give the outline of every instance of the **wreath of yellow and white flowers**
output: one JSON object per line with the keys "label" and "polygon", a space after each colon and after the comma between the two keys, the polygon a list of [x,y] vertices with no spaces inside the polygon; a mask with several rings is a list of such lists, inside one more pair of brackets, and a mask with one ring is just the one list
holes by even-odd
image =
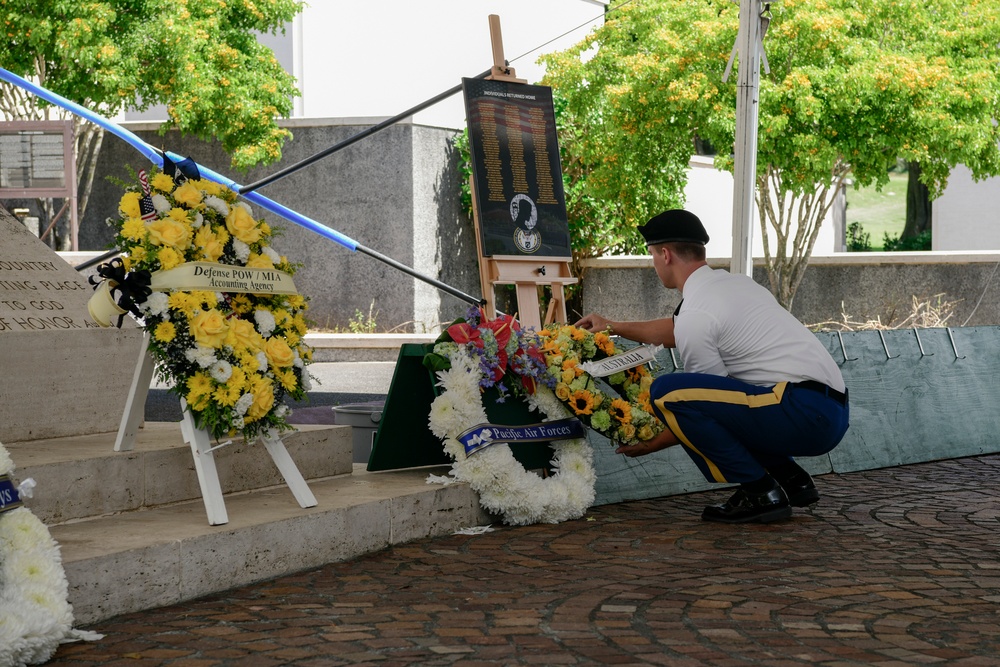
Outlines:
{"label": "wreath of yellow and white flowers", "polygon": [[[302,295],[263,294],[173,290],[152,292],[144,301],[136,300],[142,326],[150,336],[149,350],[155,360],[158,374],[185,403],[199,426],[216,438],[241,433],[249,443],[264,432],[288,430],[289,407],[282,401],[287,397],[300,401],[312,385],[306,367],[311,361],[311,350],[304,344],[306,300]],[[152,172],[146,208],[151,203],[156,212],[143,219],[144,194],[140,185],[129,185],[119,204],[120,219],[108,221],[118,230],[114,241],[124,256],[125,277],[172,269],[188,262],[208,262],[232,266],[279,270],[292,276],[297,268],[270,246],[274,230],[263,220],[254,219],[250,206],[237,200],[236,193],[209,180],[176,180],[164,173]]]}
{"label": "wreath of yellow and white flowers", "polygon": [[[0,513],[0,665],[42,664],[50,659],[60,643],[72,635],[73,612],[68,600],[68,585],[63,568],[58,545],[51,536],[47,527],[24,505]],[[0,478],[10,479],[15,467],[6,450],[0,442]],[[20,495],[25,495],[25,484],[20,484]],[[10,503],[6,498],[2,504]]]}

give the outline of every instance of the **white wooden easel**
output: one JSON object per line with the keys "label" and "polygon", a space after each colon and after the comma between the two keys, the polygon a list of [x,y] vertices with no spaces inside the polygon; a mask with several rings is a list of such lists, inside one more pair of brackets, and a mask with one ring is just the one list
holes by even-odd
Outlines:
{"label": "white wooden easel", "polygon": [[[181,430],[184,441],[190,445],[209,524],[221,525],[229,522],[214,457],[214,451],[232,443],[228,442],[212,447],[208,431],[196,427],[190,411],[186,409],[186,402],[181,398],[182,415]],[[132,383],[115,442],[114,451],[132,451],[142,422],[145,405],[154,370],[154,361],[148,352],[149,334],[144,334],[138,362],[134,371]],[[260,438],[296,500],[302,508],[315,507],[317,501],[278,435],[273,432],[268,432]]]}

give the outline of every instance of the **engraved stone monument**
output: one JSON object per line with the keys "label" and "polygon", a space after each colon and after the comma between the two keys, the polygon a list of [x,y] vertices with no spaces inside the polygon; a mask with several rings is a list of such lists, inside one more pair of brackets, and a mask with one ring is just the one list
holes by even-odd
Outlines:
{"label": "engraved stone monument", "polygon": [[140,349],[143,331],[126,316],[121,329],[100,327],[88,314],[88,302],[94,290],[84,277],[25,228],[16,218],[0,205],[0,442],[9,443],[75,435],[113,432],[118,429]]}

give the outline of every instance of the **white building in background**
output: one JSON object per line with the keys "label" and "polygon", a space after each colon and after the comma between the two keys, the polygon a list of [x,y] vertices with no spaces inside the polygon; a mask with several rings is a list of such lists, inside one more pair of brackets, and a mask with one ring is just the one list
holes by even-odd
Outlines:
{"label": "white building in background", "polygon": [[1000,250],[1000,178],[996,177],[977,182],[973,180],[970,169],[960,164],[950,174],[947,187],[941,196],[932,202],[932,250]]}

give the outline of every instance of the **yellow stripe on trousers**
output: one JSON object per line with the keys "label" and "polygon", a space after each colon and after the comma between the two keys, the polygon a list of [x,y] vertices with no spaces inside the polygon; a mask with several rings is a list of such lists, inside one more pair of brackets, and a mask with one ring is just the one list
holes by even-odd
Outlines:
{"label": "yellow stripe on trousers", "polygon": [[723,483],[727,481],[717,466],[695,446],[691,442],[683,432],[668,404],[690,401],[699,401],[743,405],[753,408],[777,405],[781,402],[783,394],[787,386],[787,382],[781,382],[774,386],[771,392],[757,395],[751,395],[740,391],[702,388],[686,388],[672,391],[653,401],[664,416],[668,427],[688,449],[694,452],[704,460],[715,482]]}

